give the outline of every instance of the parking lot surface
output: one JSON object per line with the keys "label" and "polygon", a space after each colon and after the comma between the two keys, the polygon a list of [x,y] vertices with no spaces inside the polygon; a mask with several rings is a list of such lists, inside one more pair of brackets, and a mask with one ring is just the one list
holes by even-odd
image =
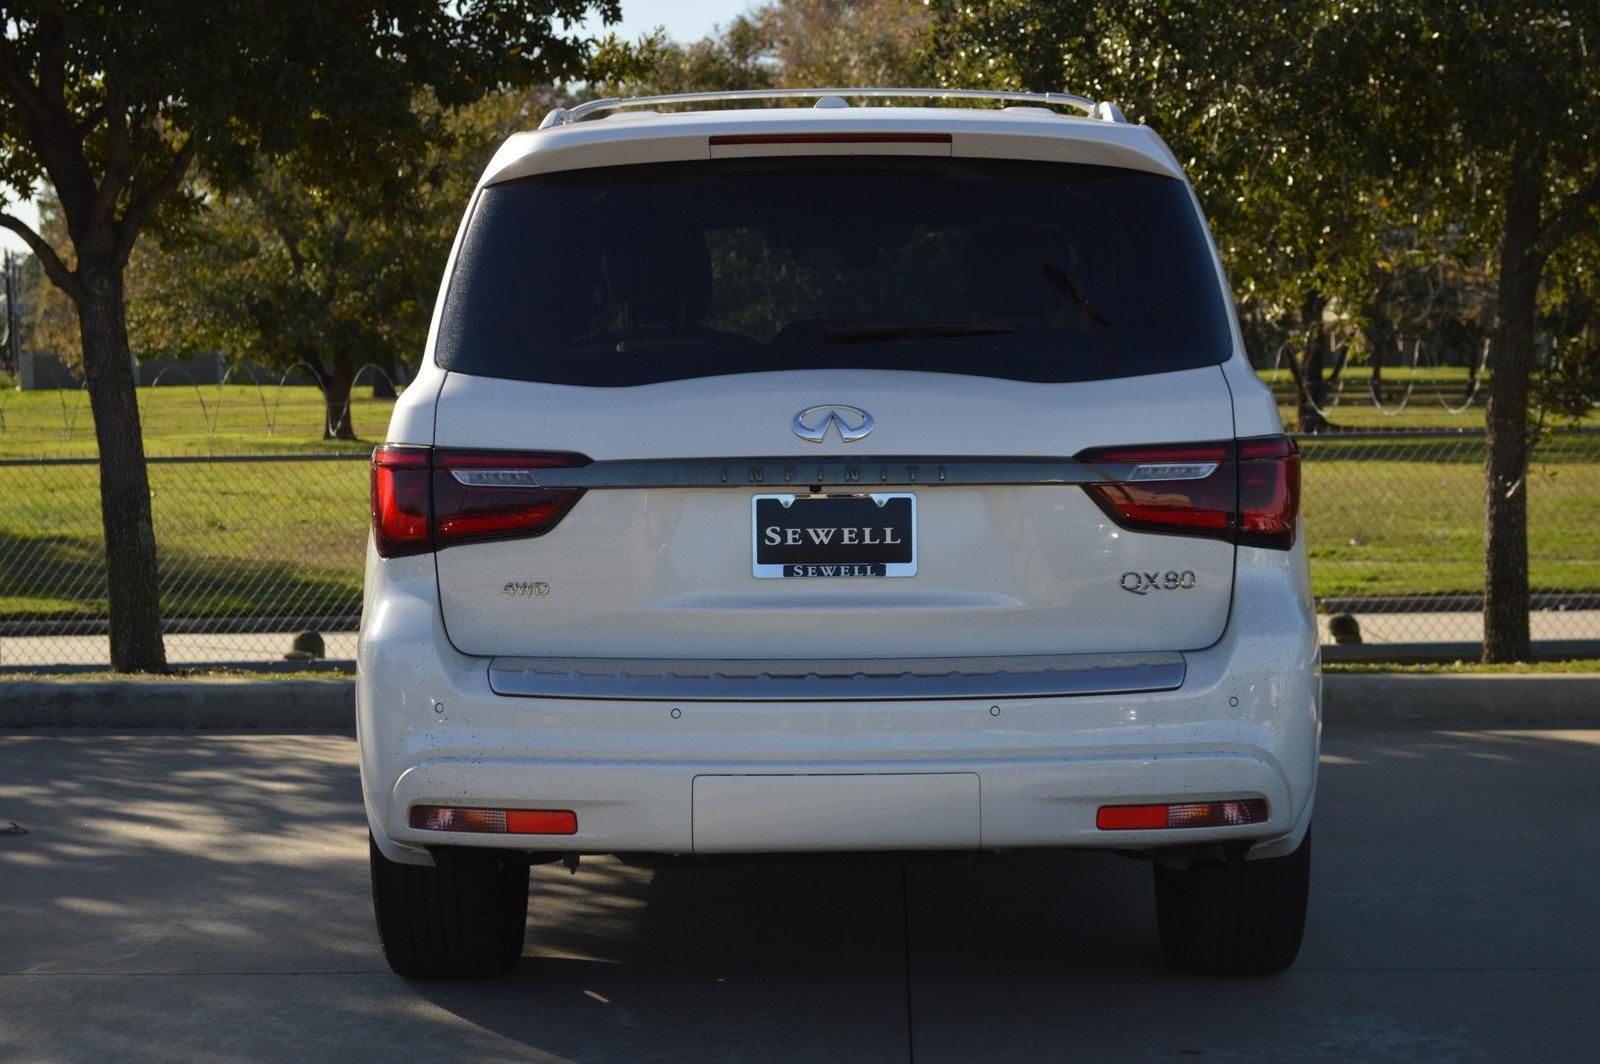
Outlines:
{"label": "parking lot surface", "polygon": [[1148,867],[1107,854],[1006,854],[931,864],[815,862],[754,867],[636,869],[605,858],[535,870],[527,956],[510,978],[477,984],[412,985],[387,972],[372,927],[360,796],[350,735],[0,733],[0,830],[14,820],[27,834],[0,834],[0,1061],[483,1060],[1027,1061],[1032,1060],[1593,1060],[1600,1033],[1600,830],[1600,731],[1341,729],[1327,733],[1317,819],[1311,920],[1300,962],[1284,976],[1251,980],[1181,978],[1164,969],[1156,946]]}

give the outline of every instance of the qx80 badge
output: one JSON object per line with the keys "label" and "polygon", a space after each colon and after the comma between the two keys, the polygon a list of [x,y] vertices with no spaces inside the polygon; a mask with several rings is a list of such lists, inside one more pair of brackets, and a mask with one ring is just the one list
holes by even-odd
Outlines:
{"label": "qx80 badge", "polygon": [[1171,590],[1186,590],[1195,588],[1197,584],[1196,572],[1189,570],[1152,573],[1133,571],[1123,573],[1118,581],[1122,589],[1129,592],[1142,595],[1152,591]]}

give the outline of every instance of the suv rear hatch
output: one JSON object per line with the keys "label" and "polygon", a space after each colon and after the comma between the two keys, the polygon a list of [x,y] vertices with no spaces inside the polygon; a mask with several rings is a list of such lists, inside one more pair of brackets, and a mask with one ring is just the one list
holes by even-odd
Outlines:
{"label": "suv rear hatch", "polygon": [[[445,627],[457,648],[472,655],[646,658],[889,658],[1173,650],[1207,646],[1223,633],[1232,596],[1237,479],[1231,398],[1219,367],[1233,348],[1222,288],[1194,201],[1182,181],[1145,172],[1072,164],[948,158],[787,156],[586,169],[513,180],[481,191],[447,293],[434,357],[448,372],[436,405],[432,530]],[[1137,483],[1086,489],[1077,479],[1130,475]]]}

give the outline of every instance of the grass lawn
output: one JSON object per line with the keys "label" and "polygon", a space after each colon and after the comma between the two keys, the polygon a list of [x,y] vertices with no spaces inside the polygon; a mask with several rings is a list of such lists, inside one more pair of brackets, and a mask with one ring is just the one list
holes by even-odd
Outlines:
{"label": "grass lawn", "polygon": [[[1469,374],[1465,367],[1384,367],[1381,394],[1382,408],[1373,402],[1370,385],[1370,366],[1350,366],[1341,380],[1331,383],[1324,409],[1328,421],[1338,429],[1365,431],[1391,431],[1397,429],[1482,429],[1489,373],[1481,374],[1481,386],[1468,405]],[[1286,369],[1258,371],[1258,375],[1274,389],[1285,425],[1294,426],[1298,417],[1292,377]],[[1583,420],[1588,424],[1600,424],[1600,409]]]}
{"label": "grass lawn", "polygon": [[[151,465],[151,479],[168,617],[351,613],[358,610],[367,513],[367,466],[362,460]],[[1481,591],[1483,498],[1481,439],[1402,441],[1309,440],[1303,444],[1305,518],[1315,592],[1322,597],[1472,593]],[[0,466],[0,620],[103,616],[105,595],[96,474],[93,466]],[[321,394],[311,387],[276,389],[233,384],[224,389],[160,388],[140,393],[149,452],[161,455],[355,452],[364,455],[384,430],[391,404],[358,395],[353,406],[358,443],[321,440]],[[1559,437],[1543,446],[1529,475],[1531,576],[1535,590],[1600,592],[1600,435]],[[94,447],[88,409],[80,392],[0,393],[0,458],[93,455]]]}
{"label": "grass lawn", "polygon": [[[368,465],[358,458],[338,461],[152,464],[150,468],[156,534],[163,568],[164,612],[171,617],[357,613],[367,525]],[[91,466],[0,466],[0,497],[8,500],[0,515],[0,620],[103,616],[106,606],[96,470]]]}
{"label": "grass lawn", "polygon": [[[1482,591],[1484,496],[1481,440],[1462,440],[1422,440],[1415,443],[1308,441],[1303,444],[1303,511],[1315,592],[1320,597],[1461,593]],[[1530,581],[1536,591],[1600,591],[1600,436],[1559,437],[1539,451],[1529,473]]]}
{"label": "grass lawn", "polygon": [[[351,412],[355,431],[365,442],[322,440],[325,411],[321,393],[315,386],[230,385],[222,386],[141,388],[139,398],[147,451],[152,454],[232,454],[321,452],[331,450],[368,450],[385,432],[394,401],[372,399],[370,388],[360,387],[352,397]],[[86,390],[22,392],[0,388],[0,457],[65,457],[92,456],[97,452]]]}

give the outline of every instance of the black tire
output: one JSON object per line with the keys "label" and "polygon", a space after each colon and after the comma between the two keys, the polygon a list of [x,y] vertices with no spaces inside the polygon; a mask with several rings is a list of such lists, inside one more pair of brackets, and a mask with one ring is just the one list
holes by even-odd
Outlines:
{"label": "black tire", "polygon": [[480,978],[506,974],[521,956],[524,941],[529,889],[529,865],[521,854],[489,849],[437,849],[435,867],[401,864],[388,860],[368,837],[375,918],[386,961],[397,974],[413,979],[433,980]]}
{"label": "black tire", "polygon": [[1255,975],[1279,972],[1291,966],[1300,949],[1307,910],[1311,846],[1310,831],[1295,852],[1281,857],[1251,861],[1231,860],[1224,864],[1177,870],[1155,865],[1155,891],[1160,942],[1168,963],[1179,971],[1204,974]]}

